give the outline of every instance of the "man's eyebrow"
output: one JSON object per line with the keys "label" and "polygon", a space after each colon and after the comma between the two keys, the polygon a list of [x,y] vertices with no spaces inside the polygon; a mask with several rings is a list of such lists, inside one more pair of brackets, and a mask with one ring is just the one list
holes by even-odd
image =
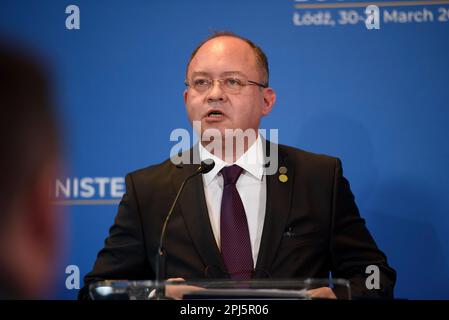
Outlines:
{"label": "man's eyebrow", "polygon": [[224,72],[221,74],[226,76],[229,75],[239,75],[244,76],[244,73],[243,73],[239,71],[226,71],[228,72]]}
{"label": "man's eyebrow", "polygon": [[192,75],[192,77],[199,76],[210,76],[210,74],[206,72],[200,71],[196,71],[198,72],[193,72]]}
{"label": "man's eyebrow", "polygon": [[[243,73],[239,71],[227,71],[220,74],[220,76],[238,75],[245,76],[244,73]],[[203,71],[197,71],[192,73],[192,77],[199,76],[206,76],[211,77],[211,74],[207,72]]]}

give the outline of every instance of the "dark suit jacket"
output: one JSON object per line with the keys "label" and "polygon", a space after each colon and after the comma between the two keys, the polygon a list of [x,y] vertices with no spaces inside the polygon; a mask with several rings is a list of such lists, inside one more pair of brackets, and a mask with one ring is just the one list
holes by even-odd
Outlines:
{"label": "dark suit jacket", "polygon": [[[348,182],[342,175],[342,167],[339,159],[323,155],[318,155],[279,144],[279,165],[287,168],[288,181],[284,183],[279,180],[279,174],[267,176],[267,196],[266,213],[261,243],[254,278],[328,278],[330,270],[335,278],[350,279],[353,297],[392,297],[396,276],[395,271],[388,266],[385,255],[379,250],[361,218]],[[162,225],[171,204],[183,180],[195,171],[198,165],[175,165],[168,160],[160,164],[136,171],[126,176],[126,191],[119,206],[118,212],[104,247],[99,253],[93,269],[85,278],[85,286],[79,293],[80,298],[88,298],[87,286],[94,281],[105,279],[155,279],[155,262]],[[167,254],[166,278],[181,277],[189,280],[226,277],[226,269],[215,240],[209,220],[201,176],[196,176],[186,185],[168,225],[165,246]],[[366,278],[365,267],[372,264],[380,268],[381,290],[368,290],[365,285]]]}

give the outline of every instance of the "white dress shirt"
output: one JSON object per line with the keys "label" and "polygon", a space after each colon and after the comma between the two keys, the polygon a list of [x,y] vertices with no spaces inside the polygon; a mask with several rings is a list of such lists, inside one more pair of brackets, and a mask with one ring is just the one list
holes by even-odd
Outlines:
{"label": "white dress shirt", "polygon": [[220,171],[223,167],[235,164],[243,168],[242,173],[237,181],[236,186],[244,206],[247,219],[251,244],[254,267],[255,267],[257,260],[261,239],[265,215],[266,203],[266,178],[264,172],[264,153],[261,139],[259,136],[257,139],[243,155],[234,163],[230,164],[215,156],[207,150],[199,142],[199,152],[201,161],[208,159],[212,159],[216,162],[212,171],[202,175],[205,195],[211,226],[219,249],[220,247],[220,223],[221,203],[223,191],[223,178]]}

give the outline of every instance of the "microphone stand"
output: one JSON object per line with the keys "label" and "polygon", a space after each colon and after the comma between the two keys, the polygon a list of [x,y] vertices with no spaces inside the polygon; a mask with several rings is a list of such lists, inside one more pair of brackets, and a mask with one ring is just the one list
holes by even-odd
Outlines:
{"label": "microphone stand", "polygon": [[156,282],[155,280],[156,289],[155,300],[163,300],[168,299],[165,294],[165,286],[162,286],[162,279],[165,279],[166,275],[165,273],[166,269],[166,252],[164,246],[164,241],[167,225],[176,205],[181,194],[187,182],[197,175],[207,173],[211,171],[215,165],[214,161],[210,159],[206,159],[208,160],[202,161],[200,165],[194,173],[186,178],[181,185],[172,204],[166,217],[162,228],[156,260]]}

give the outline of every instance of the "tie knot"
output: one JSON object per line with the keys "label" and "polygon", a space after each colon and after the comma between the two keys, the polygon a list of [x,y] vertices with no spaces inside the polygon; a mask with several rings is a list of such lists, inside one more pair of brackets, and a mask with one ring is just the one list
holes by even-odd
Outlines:
{"label": "tie knot", "polygon": [[229,184],[236,184],[237,181],[239,177],[243,170],[242,168],[237,165],[234,165],[222,168],[221,172],[223,176],[224,182],[224,186],[228,185]]}

